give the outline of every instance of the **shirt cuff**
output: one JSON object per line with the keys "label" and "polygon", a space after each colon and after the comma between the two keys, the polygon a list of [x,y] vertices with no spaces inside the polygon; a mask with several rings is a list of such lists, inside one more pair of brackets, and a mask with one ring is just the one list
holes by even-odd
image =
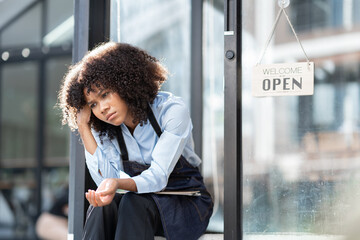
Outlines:
{"label": "shirt cuff", "polygon": [[135,181],[137,188],[137,192],[140,193],[147,193],[156,192],[160,191],[166,187],[167,183],[167,178],[166,173],[161,169],[162,168],[155,163],[157,162],[153,162],[150,168],[144,171],[139,175],[131,178]]}
{"label": "shirt cuff", "polygon": [[134,176],[136,177],[132,177],[132,178],[135,182],[137,189],[137,193],[146,193],[150,192],[149,190],[147,181],[142,177],[140,176]]}

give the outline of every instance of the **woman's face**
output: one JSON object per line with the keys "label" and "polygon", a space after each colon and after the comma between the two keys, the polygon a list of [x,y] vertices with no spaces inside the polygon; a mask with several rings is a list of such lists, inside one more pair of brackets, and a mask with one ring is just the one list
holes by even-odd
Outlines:
{"label": "woman's face", "polygon": [[87,93],[87,89],[84,89],[85,100],[95,116],[102,121],[117,126],[121,125],[123,123],[132,128],[134,124],[132,122],[133,118],[131,117],[126,104],[124,100],[115,92],[106,89],[93,87],[93,91]]}

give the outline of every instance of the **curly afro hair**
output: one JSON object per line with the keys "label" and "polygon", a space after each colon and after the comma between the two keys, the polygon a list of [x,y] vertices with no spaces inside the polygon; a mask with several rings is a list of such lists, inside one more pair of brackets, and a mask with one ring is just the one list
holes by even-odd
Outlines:
{"label": "curly afro hair", "polygon": [[[76,121],[77,114],[86,104],[84,93],[84,88],[89,92],[94,91],[94,87],[106,89],[116,92],[125,102],[135,122],[139,122],[141,126],[146,122],[148,105],[152,103],[156,96],[163,82],[165,82],[168,73],[166,69],[158,60],[139,48],[123,43],[108,42],[101,44],[88,53],[81,61],[70,67],[68,72],[64,77],[58,97],[59,102],[58,105],[62,111],[62,124],[68,124],[72,132],[78,127]],[[107,135],[112,139],[115,135],[114,126],[100,120],[91,114],[89,125],[100,133],[100,137]]]}

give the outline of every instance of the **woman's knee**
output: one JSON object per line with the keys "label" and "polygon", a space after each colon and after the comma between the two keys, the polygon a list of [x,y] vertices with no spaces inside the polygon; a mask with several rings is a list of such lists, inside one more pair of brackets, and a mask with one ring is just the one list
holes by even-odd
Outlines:
{"label": "woman's knee", "polygon": [[[124,239],[152,239],[156,233],[162,233],[162,226],[159,212],[155,203],[153,199],[150,194],[146,194],[126,193],[122,198],[119,206],[117,232],[117,236],[124,235],[128,237]],[[138,227],[139,225],[143,226],[140,231]],[[133,238],[136,234],[137,238]]]}
{"label": "woman's knee", "polygon": [[131,213],[144,211],[150,207],[154,207],[152,205],[154,204],[152,199],[150,196],[142,195],[130,192],[124,195],[121,200],[119,207],[119,211],[123,214],[127,212]]}

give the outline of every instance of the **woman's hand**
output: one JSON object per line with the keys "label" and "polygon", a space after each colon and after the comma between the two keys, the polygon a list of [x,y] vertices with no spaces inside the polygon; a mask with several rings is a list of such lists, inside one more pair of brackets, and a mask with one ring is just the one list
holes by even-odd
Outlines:
{"label": "woman's hand", "polygon": [[130,178],[123,179],[115,178],[106,178],[101,182],[96,191],[92,190],[88,190],[88,191],[85,195],[90,204],[95,207],[107,205],[111,203],[114,197],[117,190],[117,189],[121,189],[129,191],[136,192],[137,188],[136,184],[134,180]]}
{"label": "woman's hand", "polygon": [[91,108],[87,105],[85,105],[77,114],[77,124],[79,128],[81,128],[85,126],[89,126],[90,119],[91,113]]}
{"label": "woman's hand", "polygon": [[86,198],[92,206],[96,207],[100,206],[104,206],[110,204],[113,199],[118,188],[118,184],[117,179],[113,178],[106,178],[108,179],[104,179],[98,187],[96,191],[92,190],[87,190],[89,191],[85,194]]}
{"label": "woman's hand", "polygon": [[85,147],[88,152],[93,155],[95,153],[97,146],[97,144],[91,132],[91,128],[89,123],[90,121],[91,112],[91,108],[87,105],[85,105],[77,114],[77,119],[78,130]]}

